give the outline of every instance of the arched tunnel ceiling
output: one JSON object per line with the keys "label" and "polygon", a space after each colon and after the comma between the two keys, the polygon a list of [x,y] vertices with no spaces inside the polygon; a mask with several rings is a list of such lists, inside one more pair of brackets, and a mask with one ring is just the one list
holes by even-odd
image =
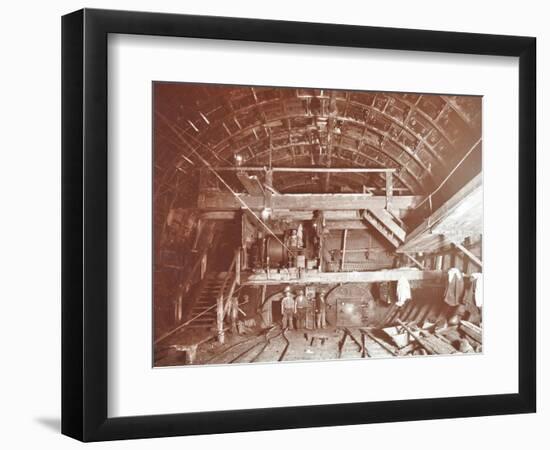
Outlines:
{"label": "arched tunnel ceiling", "polygon": [[[390,93],[301,88],[246,87],[200,84],[155,82],[154,87],[154,101],[155,199],[186,187],[189,194],[196,186],[197,168],[204,167],[206,161],[213,167],[235,165],[237,154],[243,166],[265,166],[269,164],[270,148],[273,167],[354,167],[395,168],[394,185],[397,193],[423,195],[430,193],[451,171],[481,136],[481,97],[403,93]],[[285,174],[277,174],[276,187],[282,192],[308,192],[357,190],[364,186],[383,188],[384,180],[382,174],[332,175],[330,179],[314,174]]]}

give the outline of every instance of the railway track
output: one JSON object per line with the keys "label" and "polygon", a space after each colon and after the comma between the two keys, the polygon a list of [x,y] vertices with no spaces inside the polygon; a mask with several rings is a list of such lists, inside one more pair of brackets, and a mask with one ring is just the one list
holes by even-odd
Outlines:
{"label": "railway track", "polygon": [[[268,329],[260,335],[249,338],[229,346],[206,362],[208,364],[234,364],[249,363],[267,361],[283,361],[287,352],[290,343],[286,335],[286,330],[282,330],[279,326],[275,326]],[[273,354],[278,354],[278,359],[274,358]]]}
{"label": "railway track", "polygon": [[373,358],[392,356],[397,356],[397,349],[378,338],[368,329],[356,329],[342,328],[343,333],[343,337],[338,346],[338,351],[337,358],[340,359],[366,358],[366,357]]}
{"label": "railway track", "polygon": [[266,341],[264,345],[254,357],[251,362],[265,362],[274,361],[275,359],[272,355],[278,355],[277,360],[278,362],[283,361],[290,345],[290,342],[286,334],[286,329],[281,329],[279,326],[274,328],[275,333],[268,337],[266,335]]}
{"label": "railway track", "polygon": [[[278,362],[286,360],[296,360],[296,354],[288,355],[290,341],[286,331],[278,325],[265,330],[260,334],[244,339],[225,348],[208,360],[204,364],[239,364],[261,362]],[[397,349],[381,340],[368,329],[360,329],[341,328],[342,338],[334,346],[336,359],[375,358],[392,356],[397,356]],[[311,354],[310,358],[314,360],[326,359],[319,355]],[[301,355],[301,349],[300,345],[296,348],[293,343],[293,352]],[[302,355],[299,360],[305,360]],[[312,347],[306,344],[307,349]],[[327,347],[324,351],[330,351]],[[318,351],[318,347],[313,350]]]}
{"label": "railway track", "polygon": [[342,328],[343,336],[338,344],[338,348],[337,359],[352,359],[357,358],[364,357],[363,350],[363,346],[351,330],[347,328]]}

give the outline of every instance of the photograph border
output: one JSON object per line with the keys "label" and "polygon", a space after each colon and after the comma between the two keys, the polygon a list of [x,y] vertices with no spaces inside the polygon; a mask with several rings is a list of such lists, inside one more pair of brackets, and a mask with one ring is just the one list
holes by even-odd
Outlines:
{"label": "photograph border", "polygon": [[[525,37],[252,19],[84,9],[62,17],[62,433],[83,441],[90,441],[220,433],[479,416],[536,412],[536,38]],[[519,169],[519,270],[518,302],[519,366],[517,393],[390,401],[301,406],[108,418],[108,307],[108,243],[107,204],[108,198],[107,147],[107,50],[108,34],[125,34],[350,47],[519,57]]]}

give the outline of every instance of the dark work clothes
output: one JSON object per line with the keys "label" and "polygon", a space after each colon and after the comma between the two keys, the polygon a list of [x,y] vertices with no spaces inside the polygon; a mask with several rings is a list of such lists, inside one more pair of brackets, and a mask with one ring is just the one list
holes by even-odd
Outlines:
{"label": "dark work clothes", "polygon": [[481,307],[483,303],[483,288],[482,273],[472,273],[470,276],[470,282],[467,284],[464,297],[464,305],[474,305],[477,307]]}
{"label": "dark work clothes", "polygon": [[457,306],[463,302],[464,290],[464,280],[462,276],[456,274],[453,276],[449,276],[449,279],[446,291],[444,296],[444,300],[448,305],[453,306]]}
{"label": "dark work clothes", "polygon": [[482,318],[481,316],[482,292],[479,278],[482,274],[471,274],[469,281],[465,281],[465,292],[462,300],[463,306],[463,312],[462,317],[467,320],[475,324],[481,323]]}
{"label": "dark work clothes", "polygon": [[326,300],[324,296],[320,295],[318,295],[315,300],[316,304],[316,311],[319,312],[326,309]]}
{"label": "dark work clothes", "polygon": [[308,306],[308,302],[306,298],[303,294],[298,294],[295,299],[296,309],[296,329],[304,329],[306,325],[306,310]]}
{"label": "dark work clothes", "polygon": [[470,281],[466,287],[465,290],[462,303],[467,306],[471,305],[475,305],[475,282],[474,280],[470,280]]}
{"label": "dark work clothes", "polygon": [[304,329],[306,325],[306,309],[307,308],[303,307],[302,308],[298,307],[296,311],[296,328],[299,330]]}
{"label": "dark work clothes", "polygon": [[379,300],[383,303],[387,304],[394,303],[395,301],[395,296],[392,294],[395,289],[392,289],[392,283],[390,282],[382,282],[378,284],[379,294]]}
{"label": "dark work clothes", "polygon": [[308,302],[306,298],[303,294],[300,294],[296,296],[295,300],[296,308],[304,308],[308,307]]}

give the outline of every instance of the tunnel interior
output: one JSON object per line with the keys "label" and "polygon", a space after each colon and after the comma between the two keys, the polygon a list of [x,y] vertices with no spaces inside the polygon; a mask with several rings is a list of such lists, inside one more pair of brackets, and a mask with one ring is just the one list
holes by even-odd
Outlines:
{"label": "tunnel interior", "polygon": [[[482,116],[482,97],[455,95],[155,82],[153,86],[153,214],[154,286],[153,293],[155,365],[219,363],[228,346],[255,340],[290,342],[284,357],[288,360],[364,357],[379,350],[386,356],[462,353],[470,349],[480,352],[482,320]],[[274,362],[282,352],[273,351],[244,362]],[[294,304],[290,320],[286,301],[287,296]],[[189,357],[187,347],[198,349],[198,356]],[[305,349],[295,342],[309,342]]]}

